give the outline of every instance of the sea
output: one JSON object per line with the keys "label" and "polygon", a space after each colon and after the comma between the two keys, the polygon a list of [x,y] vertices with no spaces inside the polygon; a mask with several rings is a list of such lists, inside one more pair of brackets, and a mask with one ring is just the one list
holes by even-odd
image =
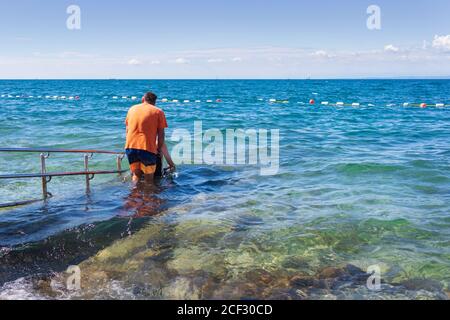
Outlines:
{"label": "sea", "polygon": [[[0,205],[34,200],[25,205],[0,208],[0,299],[397,299],[450,299],[450,80],[13,80],[1,80],[0,85],[0,148],[77,149],[123,151],[125,138],[125,118],[130,107],[138,103],[145,92],[153,90],[159,97],[157,106],[164,110],[169,126],[165,136],[170,151],[178,147],[180,132],[194,133],[196,123],[201,123],[203,130],[224,133],[229,130],[278,132],[277,170],[263,175],[259,163],[184,162],[177,165],[177,173],[156,181],[154,185],[132,186],[129,173],[94,175],[87,193],[85,176],[53,177],[48,184],[49,199],[42,201],[42,182],[40,178],[20,178],[0,179]],[[20,152],[0,152],[0,176],[41,172],[40,152]],[[79,172],[84,170],[84,153],[50,153],[46,161],[47,172]],[[89,170],[116,170],[116,155],[89,153]],[[122,167],[128,169],[127,161],[123,158]]]}

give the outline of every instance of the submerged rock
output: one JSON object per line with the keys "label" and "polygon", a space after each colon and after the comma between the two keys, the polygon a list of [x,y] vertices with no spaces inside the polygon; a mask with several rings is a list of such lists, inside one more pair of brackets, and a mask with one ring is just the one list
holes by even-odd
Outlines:
{"label": "submerged rock", "polygon": [[334,267],[328,267],[323,269],[319,272],[318,277],[320,279],[332,279],[340,277],[344,275],[345,271],[342,269]]}
{"label": "submerged rock", "polygon": [[410,290],[424,290],[432,292],[433,291],[441,291],[443,290],[443,286],[440,282],[429,279],[419,279],[415,278],[417,279],[409,279],[402,282],[399,284]]}
{"label": "submerged rock", "polygon": [[181,275],[186,275],[196,271],[203,271],[218,277],[225,277],[227,270],[224,263],[223,257],[217,253],[209,251],[205,248],[192,246],[190,247],[184,247],[176,248],[173,252],[172,259],[167,262],[167,267],[177,272]]}

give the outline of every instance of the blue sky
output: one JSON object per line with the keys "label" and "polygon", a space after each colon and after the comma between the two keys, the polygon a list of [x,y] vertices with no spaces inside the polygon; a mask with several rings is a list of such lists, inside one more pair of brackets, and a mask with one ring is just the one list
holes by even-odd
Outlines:
{"label": "blue sky", "polygon": [[[0,78],[306,78],[398,77],[413,76],[450,76],[450,4],[448,0],[418,1],[394,0],[318,0],[314,1],[286,0],[169,0],[162,1],[136,0],[119,1],[89,0],[55,1],[16,0],[0,2],[0,38],[2,42],[0,54]],[[73,4],[81,8],[81,30],[70,30],[66,27],[67,7]],[[368,5],[377,4],[381,10],[381,30],[369,30],[366,25]]]}

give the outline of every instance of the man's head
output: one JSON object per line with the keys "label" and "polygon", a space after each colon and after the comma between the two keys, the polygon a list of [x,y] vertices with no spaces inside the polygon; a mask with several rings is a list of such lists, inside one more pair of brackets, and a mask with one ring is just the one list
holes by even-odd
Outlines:
{"label": "man's head", "polygon": [[148,104],[155,105],[157,100],[157,96],[152,92],[148,92],[144,95],[143,99],[143,102],[150,103]]}

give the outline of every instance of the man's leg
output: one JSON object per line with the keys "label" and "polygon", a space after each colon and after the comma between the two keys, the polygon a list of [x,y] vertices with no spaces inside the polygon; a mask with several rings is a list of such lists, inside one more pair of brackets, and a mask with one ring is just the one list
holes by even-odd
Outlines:
{"label": "man's leg", "polygon": [[153,184],[154,182],[154,177],[156,169],[156,165],[152,165],[148,166],[142,166],[141,169],[142,170],[144,175],[144,179],[147,184]]}
{"label": "man's leg", "polygon": [[135,185],[136,184],[141,180],[143,173],[141,169],[141,164],[139,163],[134,163],[130,165],[131,173],[132,171],[132,181]]}

